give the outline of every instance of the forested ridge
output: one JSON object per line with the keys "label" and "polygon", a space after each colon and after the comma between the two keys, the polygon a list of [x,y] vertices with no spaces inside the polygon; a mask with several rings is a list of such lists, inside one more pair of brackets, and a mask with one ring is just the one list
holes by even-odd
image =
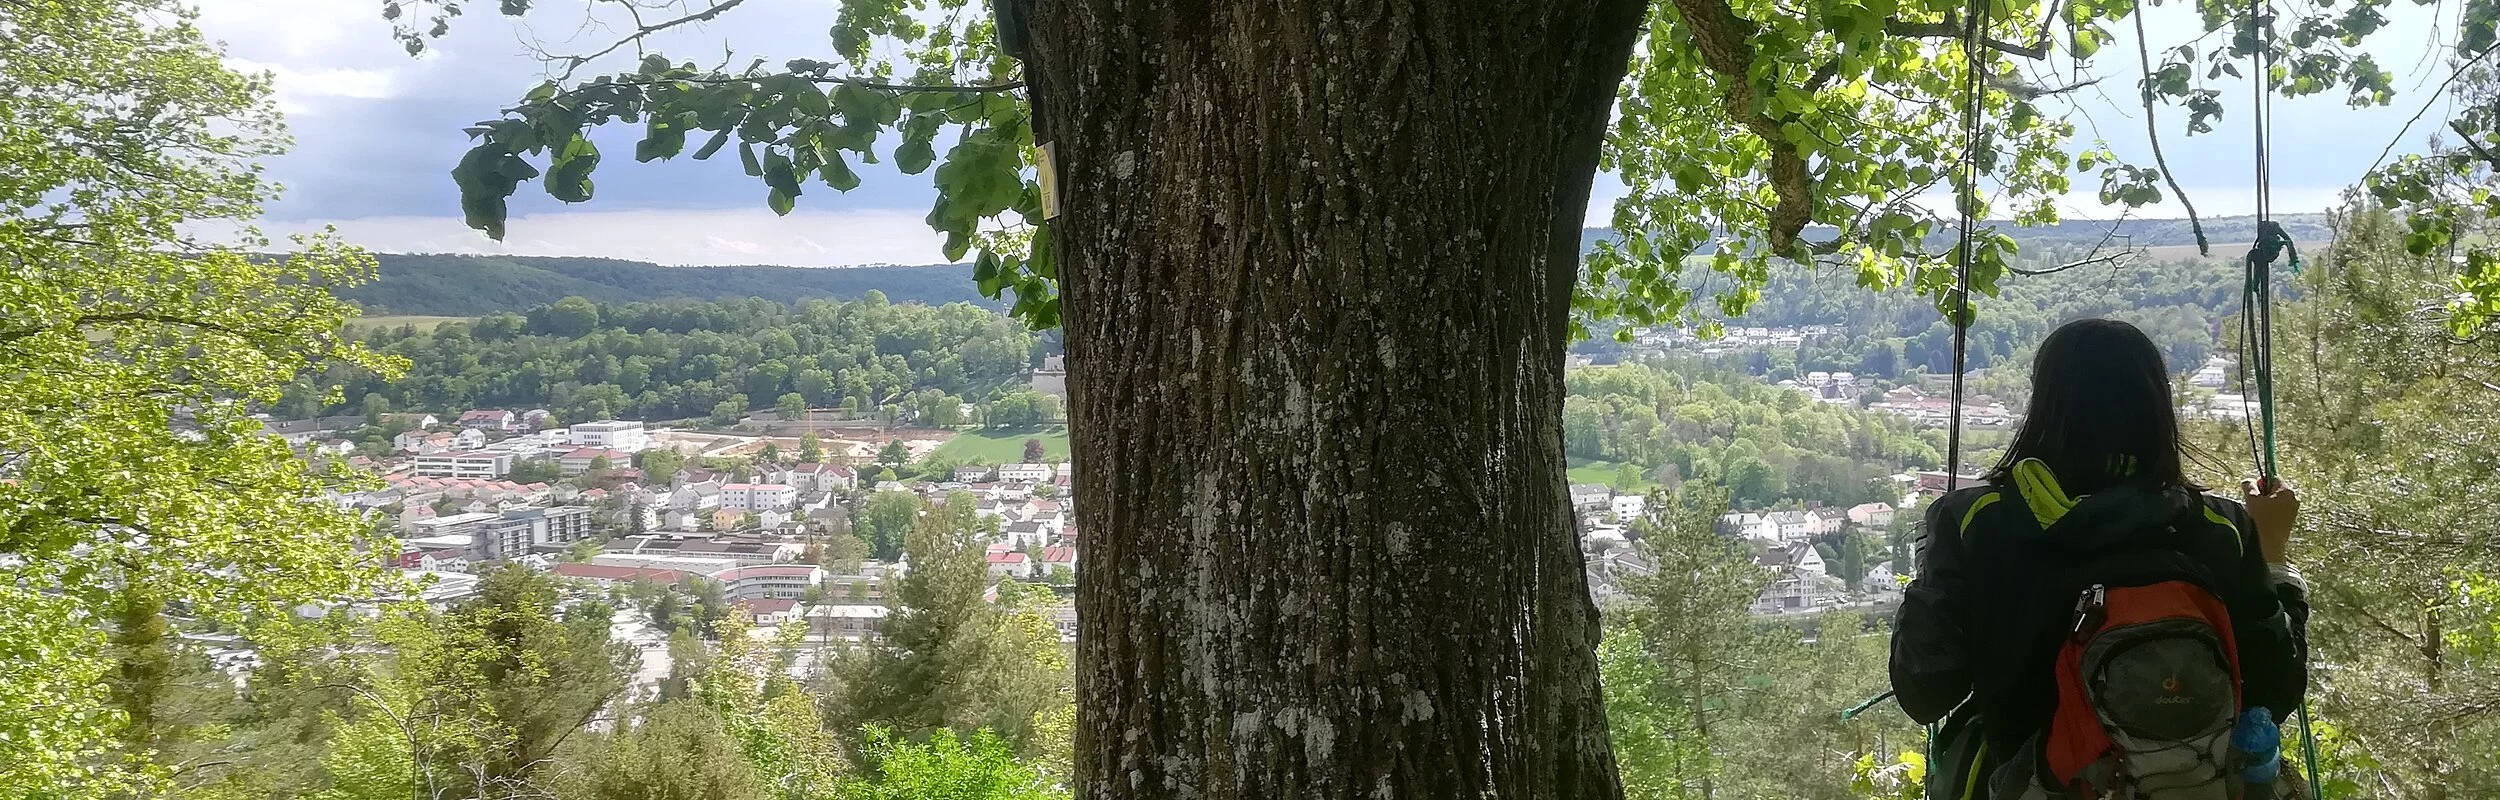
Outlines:
{"label": "forested ridge", "polygon": [[[734,422],[744,411],[795,402],[805,407],[865,410],[908,404],[913,411],[945,418],[964,402],[988,400],[1002,389],[1020,384],[1038,356],[1039,336],[995,311],[959,302],[942,306],[890,303],[873,289],[860,301],[804,300],[794,304],[754,297],[739,300],[604,304],[573,297],[517,313],[503,312],[420,330],[412,326],[367,330],[367,346],[407,360],[407,373],[395,378],[349,368],[329,376],[345,386],[336,409],[381,408],[455,413],[473,407],[547,408],[569,422],[620,417],[657,420],[713,415]],[[309,416],[323,407],[308,381],[297,384],[278,410],[289,417]]]}
{"label": "forested ridge", "polygon": [[858,299],[873,289],[895,302],[937,305],[963,301],[995,308],[998,304],[981,296],[971,279],[971,266],[962,264],[915,266],[876,265],[834,268],[767,266],[670,266],[608,258],[407,254],[379,254],[379,279],[343,290],[340,296],[361,304],[368,315],[477,316],[499,312],[517,312],[572,296],[605,303],[730,299],[761,296],[782,299]]}
{"label": "forested ridge", "polygon": [[[524,310],[572,296],[608,303],[645,302],[678,299],[732,299],[759,295],[788,300],[821,298],[856,299],[875,289],[894,302],[939,305],[956,302],[1002,307],[980,293],[970,264],[870,265],[844,267],[729,266],[673,266],[612,258],[378,253],[379,275],[375,281],[341,290],[341,297],[361,304],[367,314],[465,316]],[[2112,230],[2106,222],[2070,221],[2048,226],[2008,228],[2022,248],[2024,264],[2040,263],[2051,254],[2099,243]],[[2193,245],[2184,220],[2128,220],[2112,243],[2143,247]],[[2223,261],[2239,253],[2252,238],[2248,217],[2207,220],[2208,233]],[[2297,239],[2322,241],[2319,215],[2288,215],[2282,218]],[[1613,235],[1607,228],[1588,228],[1583,233],[1584,250]],[[1872,295],[1854,286],[1851,276],[1834,273],[1833,281],[1871,299]]]}

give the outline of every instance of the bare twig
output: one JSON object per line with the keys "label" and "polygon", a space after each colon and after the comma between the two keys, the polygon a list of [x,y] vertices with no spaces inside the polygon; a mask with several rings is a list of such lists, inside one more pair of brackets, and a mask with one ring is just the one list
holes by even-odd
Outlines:
{"label": "bare twig", "polygon": [[[569,80],[576,70],[583,65],[614,52],[629,44],[635,44],[649,35],[691,23],[708,21],[743,3],[747,0],[722,0],[722,2],[683,16],[653,24],[639,24],[635,31],[604,48],[588,55],[571,56],[566,58],[567,66],[557,82]],[[639,23],[640,17],[637,11],[632,14]]]}
{"label": "bare twig", "polygon": [[[221,324],[207,321],[146,312],[124,312],[80,317],[69,321],[69,327],[82,327],[92,325],[124,322],[147,321],[171,325],[191,327],[228,334],[240,335],[245,332]],[[51,328],[45,327],[31,327],[14,329],[0,329],[0,344],[36,335]]]}
{"label": "bare twig", "polygon": [[2382,166],[2393,150],[2423,117],[2429,108],[2441,97],[2455,80],[2496,51],[2500,51],[2500,47],[2488,47],[2466,62],[2457,66],[2431,94],[2399,131],[2387,144],[2368,169],[2364,170],[2364,175],[2374,173]]}
{"label": "bare twig", "polygon": [[2066,94],[2084,89],[2100,83],[2102,79],[2097,77],[2062,86],[2052,87],[2044,87],[2003,78],[1991,79],[1992,86],[2018,99],[2029,100]]}
{"label": "bare twig", "polygon": [[2138,38],[2139,59],[2144,76],[2140,81],[2140,98],[2146,114],[2145,125],[2156,166],[2174,196],[2178,198],[2186,212],[2201,255],[2210,257],[2210,245],[2201,223],[2201,219],[2189,198],[2176,180],[2172,170],[2168,167],[2158,131],[2151,77],[2153,73],[2149,56],[2149,39],[2145,31],[2143,14],[2132,14]]}
{"label": "bare twig", "polygon": [[2007,271],[2020,275],[2035,276],[2054,274],[2082,267],[2102,264],[2119,263],[2129,260],[2135,255],[2132,251],[2123,251],[2105,256],[2091,257],[2041,269],[2028,269],[2006,266]]}

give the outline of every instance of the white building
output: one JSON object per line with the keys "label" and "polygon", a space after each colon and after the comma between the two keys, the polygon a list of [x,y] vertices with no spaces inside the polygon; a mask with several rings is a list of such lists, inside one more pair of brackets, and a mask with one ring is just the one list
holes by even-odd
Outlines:
{"label": "white building", "polygon": [[787,564],[768,564],[737,567],[712,573],[708,577],[722,584],[725,594],[732,599],[767,598],[798,598],[810,588],[823,582],[827,574],[823,568],[815,565]]}
{"label": "white building", "polygon": [[635,421],[603,420],[572,425],[567,431],[565,443],[581,447],[594,447],[615,449],[630,453],[650,449],[651,441],[643,423]]}
{"label": "white building", "polygon": [[2226,385],[2233,363],[2219,356],[2209,356],[2206,362],[2190,376],[2190,382],[2195,386],[2212,389],[2218,389]]}
{"label": "white building", "polygon": [[879,604],[827,604],[808,607],[804,616],[809,620],[812,635],[821,640],[838,638],[853,641],[871,641],[881,638],[880,629],[883,621],[891,612],[887,606]]}
{"label": "white building", "polygon": [[568,506],[547,508],[533,507],[502,512],[497,518],[484,524],[477,532],[474,550],[486,558],[507,560],[530,554],[534,548],[564,546],[589,536],[591,509]]}
{"label": "white building", "polygon": [[1030,577],[1033,573],[1033,562],[1024,552],[991,552],[986,555],[988,571],[993,578],[1020,577]]}
{"label": "white building", "polygon": [[707,481],[688,484],[677,488],[669,497],[670,508],[678,511],[695,512],[721,507],[724,503],[723,491],[720,485]]}
{"label": "white building", "polygon": [[485,430],[510,431],[518,427],[518,416],[511,411],[495,409],[479,409],[466,412],[458,417],[458,424],[464,428]]}
{"label": "white building", "polygon": [[1850,522],[1861,527],[1872,528],[1887,528],[1893,523],[1896,511],[1890,504],[1878,502],[1858,505],[1849,509],[1847,515]]}
{"label": "white building", "polygon": [[742,511],[756,511],[786,509],[797,502],[797,490],[792,486],[781,484],[726,484],[719,489],[720,507]]}
{"label": "white building", "polygon": [[581,475],[591,470],[599,460],[605,459],[609,468],[616,469],[630,467],[631,454],[625,451],[615,449],[595,447],[582,447],[567,452],[559,460],[563,475],[568,477]]}
{"label": "white building", "polygon": [[500,479],[511,471],[514,455],[507,452],[467,451],[416,456],[414,463],[414,472],[419,475],[441,477],[483,479]]}
{"label": "white building", "polygon": [[1054,476],[1053,468],[1047,464],[1029,463],[1006,464],[997,469],[998,480],[1007,483],[1023,483],[1030,484],[1050,482]]}
{"label": "white building", "polygon": [[1571,484],[1568,490],[1575,510],[1582,513],[1589,513],[1607,510],[1610,508],[1613,492],[1611,487],[1603,484]]}
{"label": "white building", "polygon": [[740,563],[735,559],[669,555],[651,555],[628,553],[604,552],[591,558],[590,563],[594,565],[652,570],[669,570],[706,575],[737,567]]}
{"label": "white building", "polygon": [[1076,570],[1078,562],[1078,552],[1075,547],[1047,547],[1040,551],[1037,573],[1046,577],[1054,568],[1063,567],[1072,572]]}
{"label": "white building", "polygon": [[1747,512],[1727,514],[1719,519],[1721,532],[1727,535],[1749,539],[1760,542],[1776,544],[1781,541],[1781,533],[1778,524],[1765,515]]}
{"label": "white building", "polygon": [[498,515],[493,513],[462,513],[402,522],[402,528],[411,540],[456,536],[466,540],[479,528],[489,521],[498,519]]}
{"label": "white building", "polygon": [[1611,514],[1613,519],[1619,522],[1627,522],[1641,517],[1647,511],[1646,496],[1637,494],[1624,494],[1613,497],[1611,501]]}
{"label": "white building", "polygon": [[1758,613],[1779,613],[1809,611],[1827,603],[1827,599],[1833,596],[1826,584],[1831,582],[1826,574],[1825,565],[1813,544],[1802,543],[1773,547],[1758,560],[1758,564],[1771,571],[1773,578],[1758,597],[1753,609]]}
{"label": "white building", "polygon": [[807,492],[826,492],[854,488],[857,484],[856,472],[851,467],[821,463],[807,463],[795,465],[778,473],[778,482],[788,484]]}
{"label": "white building", "polygon": [[1816,521],[1813,516],[1804,511],[1783,511],[1766,515],[1770,522],[1776,526],[1778,539],[1782,542],[1794,542],[1809,538],[1815,534]]}

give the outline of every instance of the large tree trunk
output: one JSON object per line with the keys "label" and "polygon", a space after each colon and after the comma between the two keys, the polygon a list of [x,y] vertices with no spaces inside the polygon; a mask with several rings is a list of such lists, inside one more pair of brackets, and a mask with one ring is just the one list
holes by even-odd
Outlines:
{"label": "large tree trunk", "polygon": [[1051,232],[1063,282],[1078,512],[1087,563],[1079,587],[1077,783],[1084,798],[1619,798],[1595,671],[1596,624],[1573,531],[1559,427],[1568,307],[1597,150],[1646,0],[1276,0],[1224,3],[1165,0],[1037,0],[1029,64],[1043,138],[1053,145],[1063,204]]}

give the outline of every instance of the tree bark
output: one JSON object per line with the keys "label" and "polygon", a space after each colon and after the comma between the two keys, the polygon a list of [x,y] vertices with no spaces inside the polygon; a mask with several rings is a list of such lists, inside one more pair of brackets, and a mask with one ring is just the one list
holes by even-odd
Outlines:
{"label": "tree bark", "polygon": [[1077,791],[1084,798],[1620,798],[1593,657],[1598,631],[1572,523],[1559,425],[1569,305],[1600,142],[1647,0],[1262,0],[1036,0],[1029,67],[1042,141],[1051,145],[1062,204],[1050,232],[1062,282],[1079,521],[1087,564],[1079,583]]}

